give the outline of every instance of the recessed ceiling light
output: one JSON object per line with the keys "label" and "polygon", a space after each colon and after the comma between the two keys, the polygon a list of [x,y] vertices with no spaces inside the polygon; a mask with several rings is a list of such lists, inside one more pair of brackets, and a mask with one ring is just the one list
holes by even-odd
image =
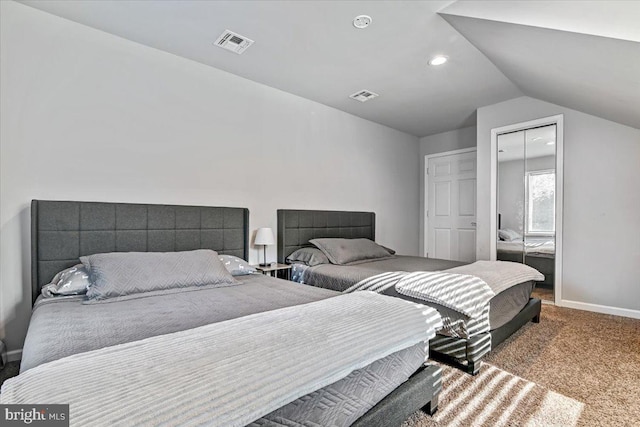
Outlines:
{"label": "recessed ceiling light", "polygon": [[447,62],[449,58],[443,55],[438,55],[436,56],[435,56],[428,61],[429,65],[436,66],[441,65]]}
{"label": "recessed ceiling light", "polygon": [[554,145],[555,143],[555,141],[550,141],[545,144],[547,145]]}
{"label": "recessed ceiling light", "polygon": [[372,22],[372,18],[370,16],[366,15],[360,15],[356,17],[355,17],[353,21],[353,26],[359,29],[364,29],[368,27]]}

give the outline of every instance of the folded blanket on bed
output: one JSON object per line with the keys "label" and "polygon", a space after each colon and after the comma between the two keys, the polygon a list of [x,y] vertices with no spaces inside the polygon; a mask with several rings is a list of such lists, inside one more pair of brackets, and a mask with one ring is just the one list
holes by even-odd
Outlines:
{"label": "folded blanket on bed", "polygon": [[345,291],[349,292],[365,290],[381,292],[392,286],[401,294],[424,301],[442,305],[471,318],[480,316],[489,301],[495,294],[483,280],[475,276],[440,272],[389,272],[373,276],[359,282]]}
{"label": "folded blanket on bed", "polygon": [[544,280],[544,276],[534,268],[519,263],[500,261],[478,261],[474,263],[442,271],[432,272],[386,272],[364,279],[347,289],[345,293],[366,290],[380,293],[393,286],[398,293],[427,302],[438,304],[456,311],[470,318],[476,318],[480,316],[491,299],[499,293],[513,286],[524,282]]}
{"label": "folded blanket on bed", "polygon": [[453,268],[443,271],[449,273],[472,275],[481,279],[497,294],[513,286],[524,282],[533,281],[540,281],[544,280],[544,275],[537,270],[527,265],[519,263],[504,261],[476,261],[474,263]]}
{"label": "folded blanket on bed", "polygon": [[440,319],[435,309],[369,292],[358,292],[303,305],[260,313],[210,325],[74,355],[37,366],[3,383],[0,403],[11,404],[40,402],[70,404],[70,425],[188,425],[243,426],[298,398],[335,382],[383,357],[433,338]]}

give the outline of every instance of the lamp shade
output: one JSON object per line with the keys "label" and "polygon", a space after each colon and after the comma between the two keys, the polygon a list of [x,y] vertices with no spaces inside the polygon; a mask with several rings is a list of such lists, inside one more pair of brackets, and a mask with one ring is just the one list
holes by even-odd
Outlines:
{"label": "lamp shade", "polygon": [[275,240],[273,232],[271,228],[259,228],[256,233],[254,244],[257,245],[271,245],[275,244]]}

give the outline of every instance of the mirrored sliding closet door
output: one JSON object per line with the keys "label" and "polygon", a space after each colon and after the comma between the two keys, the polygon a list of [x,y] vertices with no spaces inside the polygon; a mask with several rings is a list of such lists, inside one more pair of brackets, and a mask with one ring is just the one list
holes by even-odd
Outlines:
{"label": "mirrored sliding closet door", "polygon": [[519,262],[532,266],[545,275],[545,280],[536,285],[535,295],[543,300],[554,301],[556,219],[556,124],[513,132],[500,134],[497,138],[498,159],[497,190],[498,211],[497,256],[498,260]]}

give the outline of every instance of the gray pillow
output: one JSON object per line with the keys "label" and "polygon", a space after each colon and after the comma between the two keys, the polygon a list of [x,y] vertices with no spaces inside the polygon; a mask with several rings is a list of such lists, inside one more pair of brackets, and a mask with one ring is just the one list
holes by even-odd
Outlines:
{"label": "gray pillow", "polygon": [[78,295],[85,295],[90,284],[88,272],[82,264],[78,264],[56,274],[50,283],[42,287],[41,292],[44,298],[59,296]]}
{"label": "gray pillow", "polygon": [[384,259],[393,257],[387,250],[369,239],[360,238],[356,239],[334,238],[321,238],[310,240],[310,243],[322,251],[333,264],[343,265],[360,261]]}
{"label": "gray pillow", "polygon": [[235,256],[227,255],[219,255],[219,259],[232,276],[236,276],[247,275],[252,274],[258,272],[255,268],[251,266],[244,260]]}
{"label": "gray pillow", "polygon": [[319,249],[315,247],[304,247],[295,251],[286,258],[287,263],[301,263],[308,266],[312,266],[324,264],[329,264],[330,262],[326,255]]}
{"label": "gray pillow", "polygon": [[237,283],[220,261],[216,252],[211,250],[196,250],[194,251],[161,253],[155,252],[104,253],[81,257],[80,260],[89,273],[89,277],[91,284],[87,293],[88,299],[99,300],[154,291],[209,285],[225,286]]}

